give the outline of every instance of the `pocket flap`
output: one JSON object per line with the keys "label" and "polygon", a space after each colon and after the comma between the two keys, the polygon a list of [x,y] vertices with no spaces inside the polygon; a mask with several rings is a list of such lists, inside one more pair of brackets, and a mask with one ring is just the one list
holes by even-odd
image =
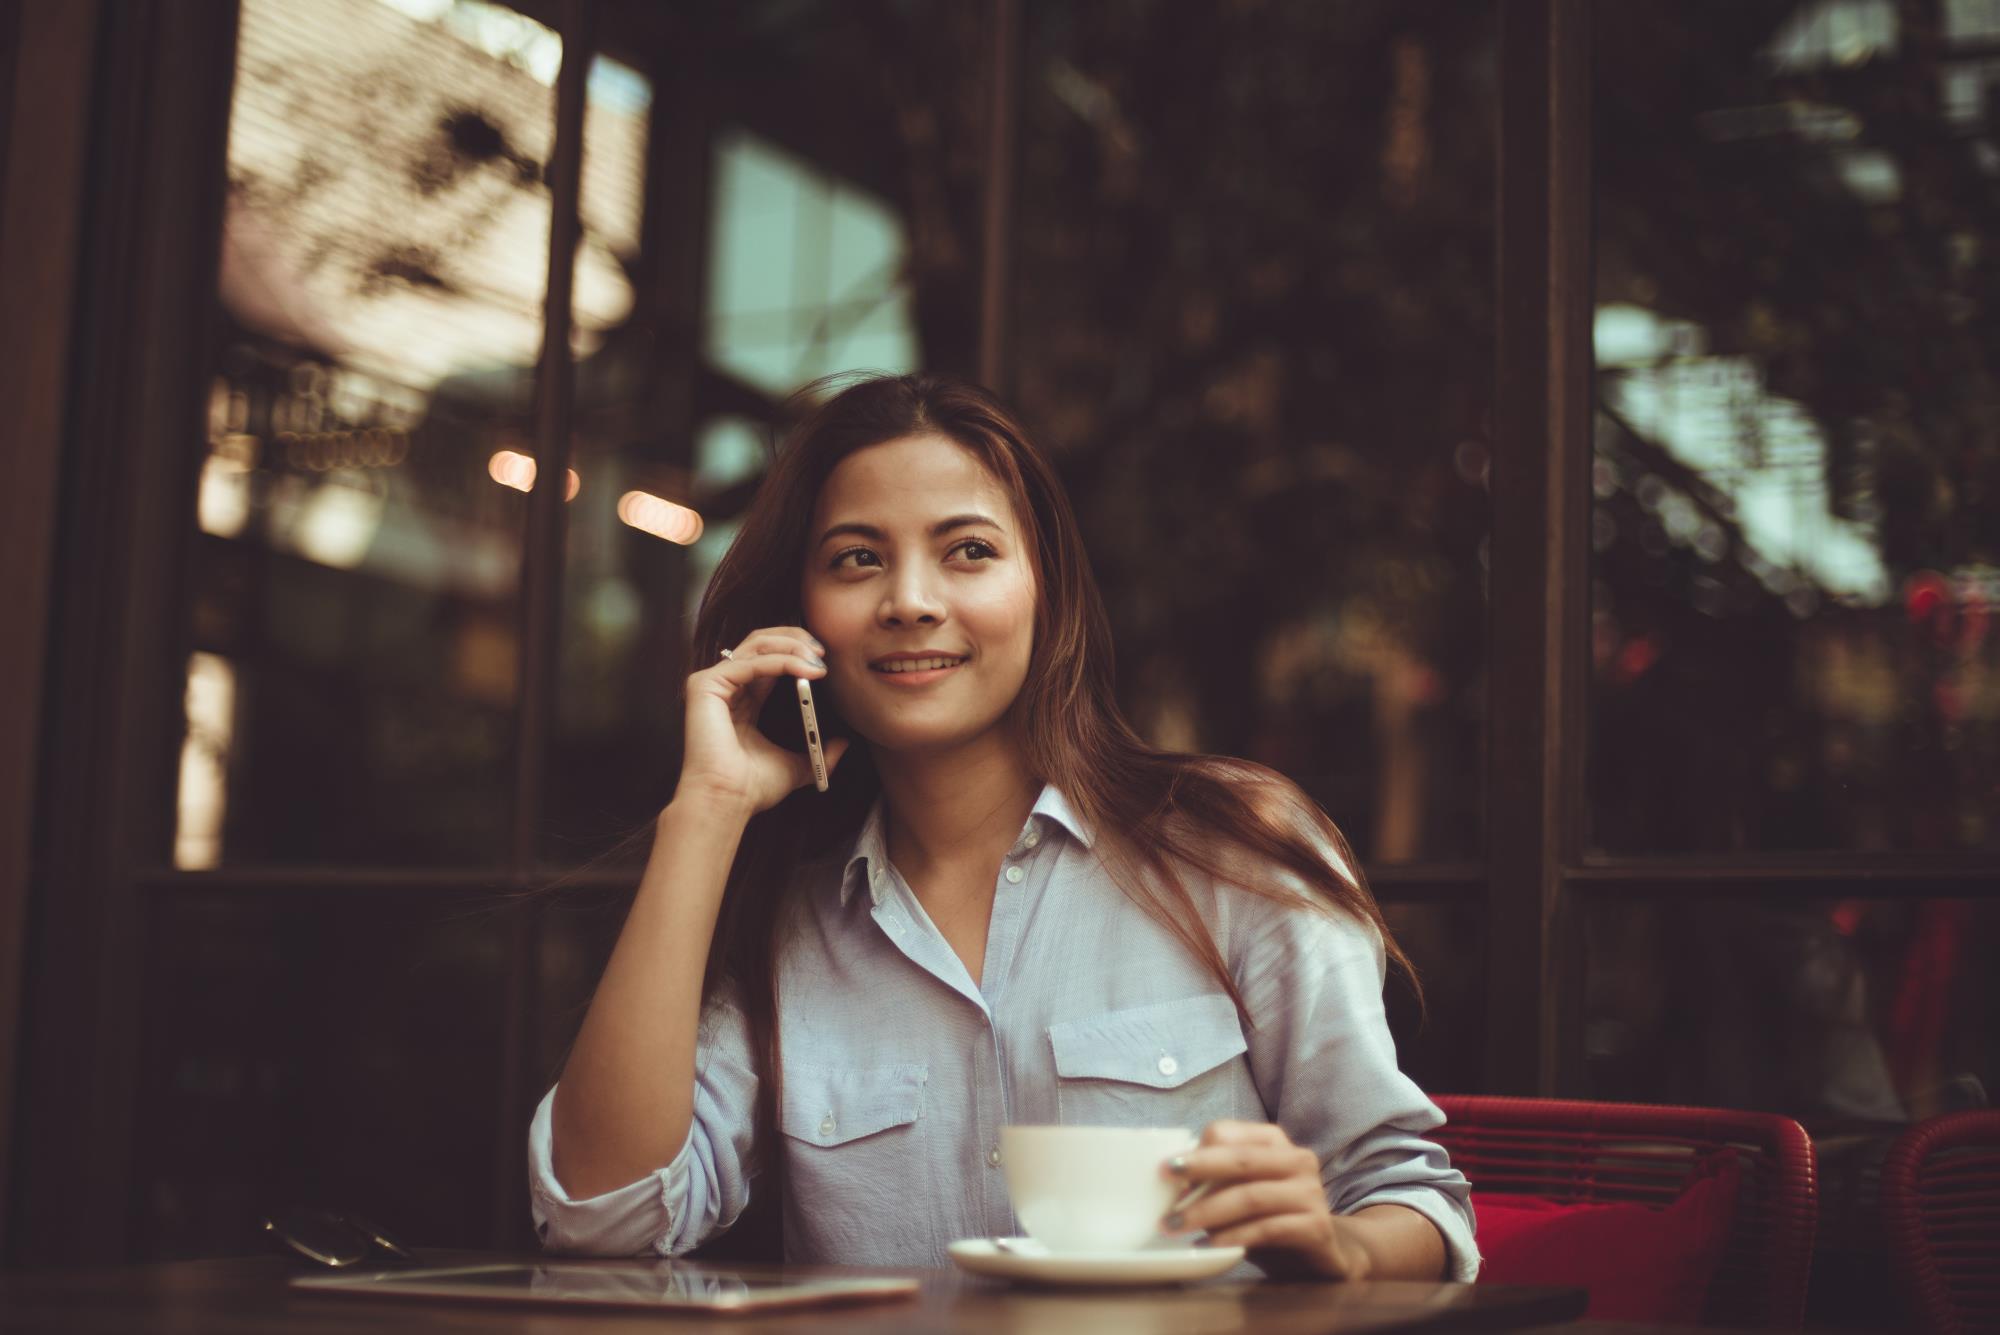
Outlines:
{"label": "pocket flap", "polygon": [[779,1128],[787,1135],[815,1145],[836,1146],[916,1121],[920,1115],[922,1090],[927,1078],[927,1067],[921,1064],[858,1068],[813,1067],[788,1063],[784,1066]]}
{"label": "pocket flap", "polygon": [[1148,1005],[1048,1027],[1058,1076],[1122,1081],[1161,1089],[1177,1087],[1248,1050],[1233,1001],[1225,994],[1213,994]]}

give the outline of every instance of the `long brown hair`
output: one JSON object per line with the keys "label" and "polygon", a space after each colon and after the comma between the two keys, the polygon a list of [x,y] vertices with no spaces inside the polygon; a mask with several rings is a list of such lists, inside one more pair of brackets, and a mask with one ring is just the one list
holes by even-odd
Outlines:
{"label": "long brown hair", "polygon": [[[1038,593],[1031,664],[1008,717],[1032,775],[1057,787],[1089,830],[1115,884],[1182,942],[1234,1000],[1245,1024],[1255,1023],[1182,877],[1188,866],[1267,898],[1346,911],[1379,930],[1387,955],[1415,985],[1414,970],[1390,933],[1343,836],[1317,805],[1284,776],[1245,760],[1158,751],[1133,732],[1116,705],[1109,625],[1072,510],[1052,467],[994,395],[980,386],[932,373],[830,378],[799,392],[802,404],[844,380],[852,381],[806,415],[783,444],[705,594],[693,633],[692,662],[706,663],[759,627],[797,623],[809,525],[824,481],[844,458],[868,446],[920,433],[940,434],[970,451],[1008,492],[1035,558]],[[776,961],[788,915],[782,897],[801,861],[850,846],[881,788],[866,748],[857,739],[826,796],[803,789],[751,820],[728,878],[704,980],[704,998],[731,982],[749,1023],[762,1078],[757,1143],[769,1162],[781,1074]],[[799,726],[781,690],[768,703],[763,726],[774,739],[794,738]],[[1303,896],[1244,868],[1283,868],[1311,889]],[[1336,852],[1347,876],[1328,863],[1328,847]]]}

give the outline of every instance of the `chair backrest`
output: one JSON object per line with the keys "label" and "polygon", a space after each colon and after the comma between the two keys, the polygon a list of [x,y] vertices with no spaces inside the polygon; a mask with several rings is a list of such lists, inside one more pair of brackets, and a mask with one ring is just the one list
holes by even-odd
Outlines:
{"label": "chair backrest", "polygon": [[1816,1163],[1810,1141],[1797,1121],[1769,1113],[1637,1104],[1447,1095],[1434,1097],[1449,1122],[1432,1134],[1473,1184],[1473,1190],[1535,1195],[1566,1203],[1636,1202],[1663,1206],[1675,1199],[1702,1158],[1719,1150],[1735,1150],[1742,1172],[1731,1232],[1707,1300],[1704,1318],[1710,1324],[1797,1328],[1803,1317],[1817,1217]]}
{"label": "chair backrest", "polygon": [[1883,1162],[1879,1205],[1891,1263],[1924,1328],[1935,1333],[2000,1329],[2000,1110],[1984,1109],[1943,1115],[1912,1127],[1898,1138]]}

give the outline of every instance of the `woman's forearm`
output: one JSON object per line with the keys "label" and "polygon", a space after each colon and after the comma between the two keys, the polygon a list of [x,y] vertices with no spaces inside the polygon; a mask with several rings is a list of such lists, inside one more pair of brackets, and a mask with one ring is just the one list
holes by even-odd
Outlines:
{"label": "woman's forearm", "polygon": [[570,1197],[581,1200],[636,1181],[669,1163],[685,1142],[692,1119],[694,1071],[703,974],[726,879],[749,815],[740,800],[681,793],[658,817],[654,845],[633,903],[566,1064],[552,1107],[552,1155],[556,1176]]}
{"label": "woman's forearm", "polygon": [[1369,1257],[1367,1273],[1354,1278],[1413,1280],[1436,1280],[1445,1278],[1448,1256],[1442,1232],[1422,1213],[1401,1205],[1381,1203],[1340,1217],[1345,1232]]}

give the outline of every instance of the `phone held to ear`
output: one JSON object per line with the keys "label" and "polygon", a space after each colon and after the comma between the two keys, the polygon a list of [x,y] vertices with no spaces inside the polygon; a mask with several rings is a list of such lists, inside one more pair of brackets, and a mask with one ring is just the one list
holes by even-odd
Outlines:
{"label": "phone held to ear", "polygon": [[796,677],[796,689],[803,721],[811,766],[817,790],[823,793],[829,789],[829,777],[809,680]]}

